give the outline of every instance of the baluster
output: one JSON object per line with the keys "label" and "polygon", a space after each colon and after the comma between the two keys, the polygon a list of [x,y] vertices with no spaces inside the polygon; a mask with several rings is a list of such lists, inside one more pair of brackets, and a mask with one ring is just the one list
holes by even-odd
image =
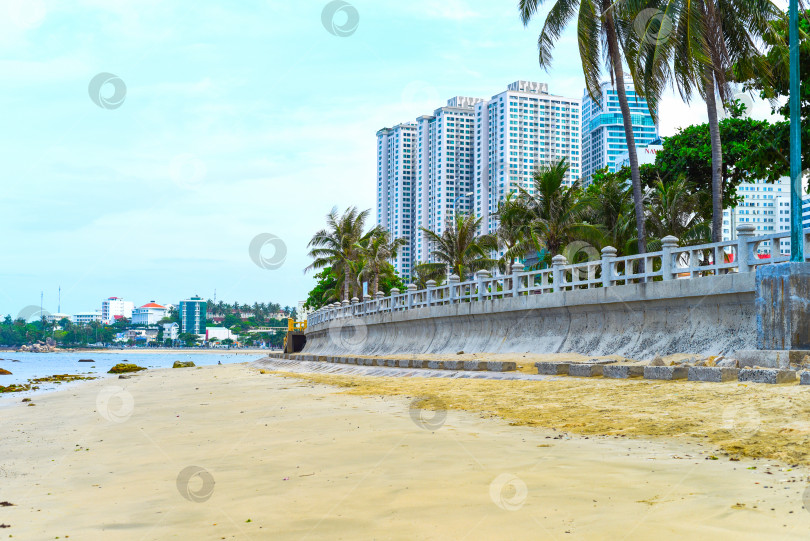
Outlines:
{"label": "baluster", "polygon": [[521,280],[520,273],[523,272],[524,266],[522,263],[517,262],[512,265],[511,269],[512,273],[512,296],[517,298],[520,294],[520,290]]}
{"label": "baluster", "polygon": [[564,290],[564,281],[563,272],[561,267],[567,263],[566,258],[562,255],[555,255],[552,259],[552,275],[553,291],[558,292]]}

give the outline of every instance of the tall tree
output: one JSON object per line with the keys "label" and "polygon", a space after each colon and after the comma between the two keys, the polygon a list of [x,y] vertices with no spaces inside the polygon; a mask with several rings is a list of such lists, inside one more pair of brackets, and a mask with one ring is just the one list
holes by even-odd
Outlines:
{"label": "tall tree", "polygon": [[527,238],[517,247],[516,252],[526,253],[532,249],[545,252],[551,256],[561,254],[564,247],[574,240],[597,242],[600,236],[598,229],[584,220],[589,209],[589,202],[584,196],[579,181],[570,186],[565,186],[564,181],[569,166],[563,158],[555,164],[538,167],[533,174],[534,188],[532,193],[521,188],[519,195],[528,209],[530,218]]}
{"label": "tall tree", "polygon": [[406,245],[407,241],[402,238],[392,239],[390,232],[381,226],[377,226],[366,235],[364,240],[357,244],[358,255],[365,261],[359,273],[361,279],[368,280],[371,287],[370,294],[374,295],[379,289],[380,277],[389,262],[396,257],[400,247]]}
{"label": "tall tree", "polygon": [[420,265],[428,279],[436,279],[444,276],[447,270],[458,276],[463,280],[476,271],[489,269],[495,266],[496,261],[490,257],[490,253],[497,248],[497,242],[494,236],[487,234],[477,235],[482,219],[470,214],[456,214],[449,226],[440,234],[425,228],[420,228],[426,234],[426,240],[434,247],[430,254],[437,262],[425,263]]}
{"label": "tall tree", "polygon": [[585,212],[585,220],[601,230],[603,237],[600,247],[613,246],[620,256],[637,254],[637,238],[634,213],[632,187],[626,181],[629,177],[629,170],[625,169],[615,172],[610,172],[605,168],[595,172],[591,183],[587,188],[585,192],[588,208]]}
{"label": "tall tree", "polygon": [[[608,64],[620,106],[629,156],[635,215],[639,241],[638,248],[641,253],[646,252],[646,240],[643,195],[631,115],[626,93],[622,49],[620,45],[620,29],[617,23],[613,0],[555,0],[546,18],[538,40],[539,62],[541,67],[549,69],[552,59],[552,49],[568,23],[576,16],[577,22],[578,45],[587,89],[594,100],[602,101],[596,97],[601,95],[600,82],[603,59]],[[520,17],[526,26],[544,0],[519,0]]]}
{"label": "tall tree", "polygon": [[505,254],[498,263],[503,272],[509,272],[516,259],[525,255],[521,251],[521,247],[525,246],[524,240],[529,236],[530,213],[524,199],[520,197],[514,192],[509,192],[503,201],[499,201],[497,213],[498,223],[495,233],[499,249],[503,250]]}
{"label": "tall tree", "polygon": [[659,240],[668,235],[672,235],[678,238],[682,246],[711,242],[711,228],[697,210],[699,206],[698,196],[684,177],[670,182],[658,181],[649,195],[649,205],[648,220],[650,234]]}
{"label": "tall tree", "polygon": [[735,64],[742,73],[760,72],[766,77],[770,69],[762,60],[756,43],[773,33],[771,24],[784,14],[769,0],[635,0],[628,3],[627,16],[639,15],[642,10],[658,9],[662,16],[648,18],[641,32],[627,32],[626,49],[636,85],[644,94],[655,115],[660,95],[670,83],[674,83],[684,101],[689,102],[696,92],[702,97],[707,107],[709,133],[711,144],[712,206],[712,237],[715,242],[722,240],[723,188],[723,154],[719,110],[731,101],[731,88],[728,76]]}
{"label": "tall tree", "polygon": [[350,300],[350,288],[353,280],[351,264],[357,257],[357,244],[362,237],[369,210],[358,211],[356,207],[349,207],[342,215],[338,215],[336,207],[332,209],[326,218],[327,227],[316,232],[308,244],[313,262],[304,270],[320,269],[326,267],[331,267],[335,273],[342,274],[343,282],[343,289],[342,300]]}

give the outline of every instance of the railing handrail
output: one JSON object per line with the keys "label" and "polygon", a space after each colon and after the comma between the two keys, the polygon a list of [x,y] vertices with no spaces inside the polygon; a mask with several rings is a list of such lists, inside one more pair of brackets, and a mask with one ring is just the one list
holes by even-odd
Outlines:
{"label": "railing handrail", "polygon": [[[323,307],[308,316],[309,327],[339,319],[442,305],[587,288],[605,287],[658,280],[693,279],[704,276],[751,271],[758,266],[786,261],[790,258],[781,254],[782,239],[790,239],[790,232],[777,232],[755,237],[753,224],[739,224],[737,228],[737,239],[690,246],[677,246],[678,239],[671,236],[662,238],[662,250],[643,254],[617,257],[614,247],[602,248],[602,259],[569,264],[561,254],[552,258],[551,268],[527,270],[519,263],[512,266],[510,274],[490,275],[488,271],[478,271],[471,280],[460,281],[455,275],[438,287],[430,280],[426,289],[392,290],[388,297],[378,291],[373,297],[368,295],[362,301],[357,298]],[[755,251],[762,243],[772,241],[767,258],[760,258]],[[803,230],[806,259],[810,260],[810,228]]]}

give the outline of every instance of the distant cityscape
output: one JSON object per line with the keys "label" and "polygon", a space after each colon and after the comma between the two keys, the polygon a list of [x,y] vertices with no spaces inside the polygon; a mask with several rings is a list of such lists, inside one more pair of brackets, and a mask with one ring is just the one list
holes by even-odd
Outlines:
{"label": "distant cityscape", "polygon": [[[115,342],[136,345],[146,345],[154,343],[169,345],[178,340],[188,342],[191,336],[194,342],[236,344],[240,343],[240,336],[229,327],[236,327],[249,333],[256,333],[251,338],[257,338],[261,332],[276,334],[276,327],[252,329],[248,320],[277,320],[282,323],[291,318],[305,320],[309,310],[304,308],[304,301],[300,301],[297,308],[284,307],[271,303],[267,305],[256,303],[252,306],[209,301],[199,296],[193,296],[176,304],[170,303],[160,304],[153,300],[136,307],[134,302],[118,297],[109,297],[101,302],[100,310],[79,312],[72,314],[42,312],[39,317],[59,331],[65,321],[77,325],[98,324],[117,327],[121,330],[115,334]],[[269,345],[278,340],[268,340],[256,345]]]}
{"label": "distant cityscape", "polygon": [[[614,173],[629,164],[629,153],[616,91],[610,82],[601,83],[599,102],[592,99],[586,89],[581,99],[550,94],[547,83],[516,81],[490,99],[456,96],[432,113],[377,131],[376,196],[377,223],[391,232],[393,236],[408,240],[392,263],[401,277],[411,279],[415,265],[432,261],[431,249],[421,227],[441,234],[457,212],[472,213],[483,218],[481,233],[493,233],[497,227],[496,210],[507,195],[522,189],[533,193],[533,173],[538,166],[546,166],[565,158],[570,168],[564,184],[571,185],[578,179],[587,187],[595,172],[603,167]],[[724,210],[723,240],[734,240],[737,224],[750,223],[755,226],[755,236],[788,231],[790,222],[789,179],[785,177],[774,183],[760,182],[744,183],[739,187],[740,206]],[[650,113],[646,100],[635,93],[634,85],[625,84],[630,108],[639,165],[654,163],[656,156],[663,148],[658,126]],[[810,227],[810,195],[803,195],[803,227]],[[769,240],[757,248],[762,255],[771,252]],[[782,254],[790,251],[789,240],[780,244]]]}

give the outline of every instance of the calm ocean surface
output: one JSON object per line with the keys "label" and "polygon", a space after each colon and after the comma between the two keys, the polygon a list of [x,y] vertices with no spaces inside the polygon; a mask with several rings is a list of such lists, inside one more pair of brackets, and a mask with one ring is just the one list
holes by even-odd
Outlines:
{"label": "calm ocean surface", "polygon": [[[12,383],[23,383],[31,378],[51,376],[57,374],[67,374],[117,378],[117,375],[106,374],[108,370],[117,363],[128,362],[150,369],[171,367],[176,360],[192,361],[198,366],[232,363],[250,362],[261,358],[265,355],[261,353],[188,353],[184,352],[172,353],[153,353],[147,354],[130,351],[115,353],[97,352],[23,353],[0,351],[0,367],[12,372],[12,375],[0,375],[0,385],[8,385]],[[70,386],[81,382],[56,384],[52,383],[38,384],[41,388],[37,391],[0,394],[0,401],[7,402],[6,398],[15,398],[15,402],[21,398]],[[94,362],[78,362],[80,359],[92,359]]]}

